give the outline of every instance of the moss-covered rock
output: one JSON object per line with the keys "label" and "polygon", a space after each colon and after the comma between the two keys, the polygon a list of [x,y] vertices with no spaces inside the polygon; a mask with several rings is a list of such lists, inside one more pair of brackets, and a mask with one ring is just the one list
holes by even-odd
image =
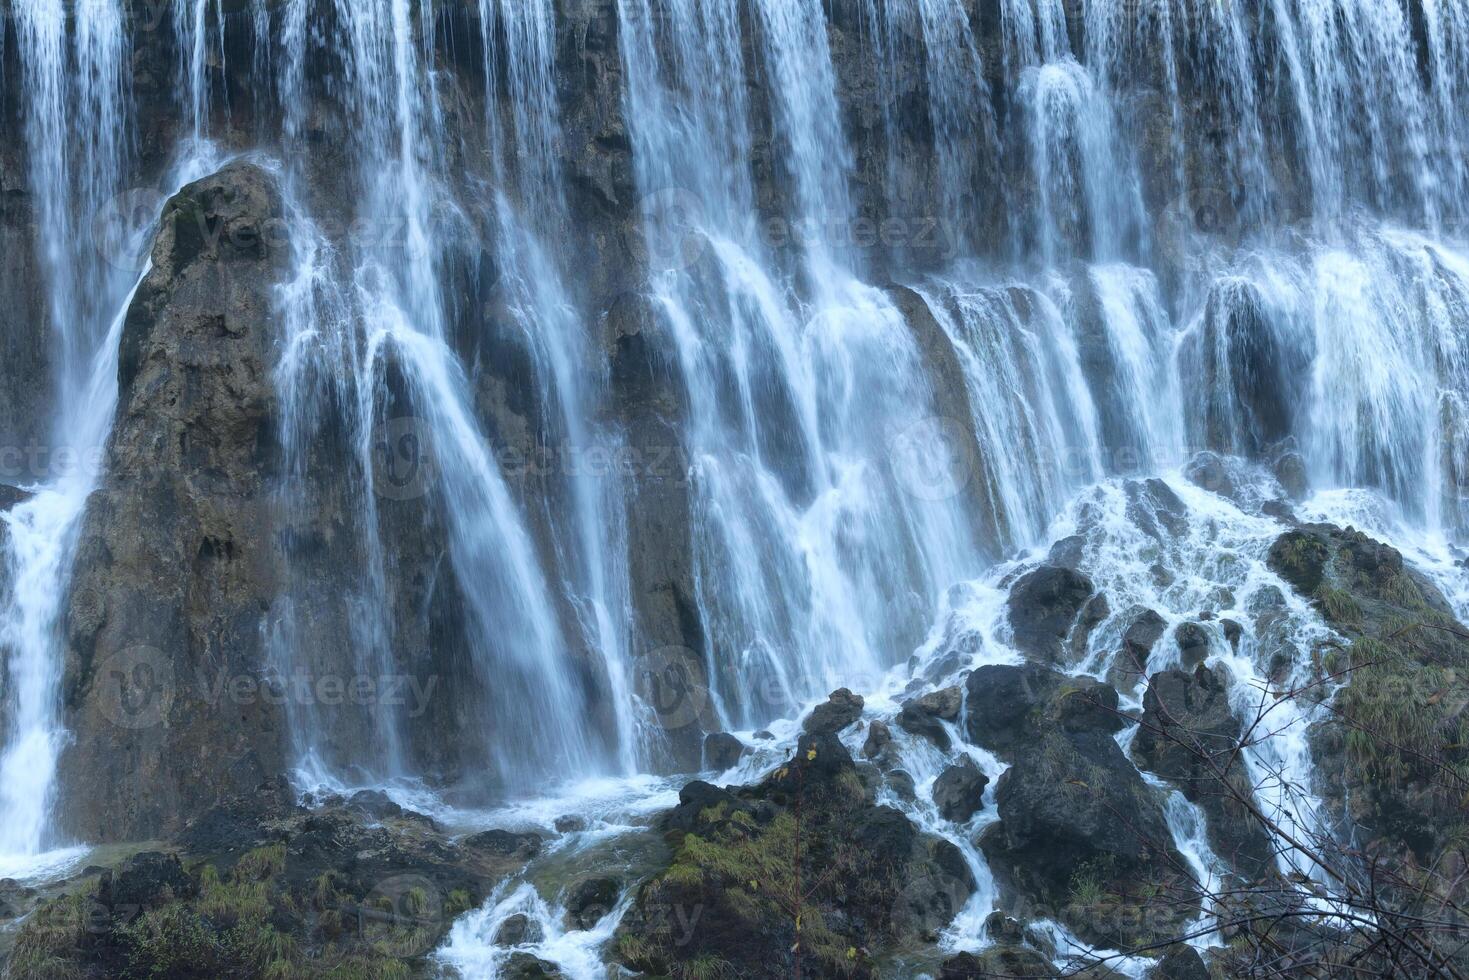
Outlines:
{"label": "moss-covered rock", "polygon": [[1418,863],[1432,862],[1465,833],[1465,803],[1469,784],[1469,635],[1437,588],[1405,564],[1400,552],[1355,530],[1320,524],[1301,526],[1281,536],[1270,549],[1269,566],[1312,603],[1329,625],[1348,641],[1328,645],[1314,652],[1321,674],[1344,683],[1335,696],[1333,716],[1314,731],[1314,746],[1329,795],[1374,851],[1409,851]]}
{"label": "moss-covered rock", "polygon": [[717,976],[791,976],[797,968],[809,976],[873,977],[875,957],[884,951],[930,942],[970,895],[975,885],[961,854],[952,844],[923,835],[899,811],[876,805],[845,747],[832,735],[807,734],[790,762],[757,786],[725,790],[702,783],[690,784],[681,794],[681,803],[664,821],[675,851],[671,865],[645,882],[618,932],[614,954],[625,965],[654,975],[687,978]]}
{"label": "moss-covered rock", "polygon": [[[456,844],[419,815],[406,812],[377,819],[346,800],[334,800],[311,812],[288,807],[264,815],[243,800],[231,805],[252,817],[233,821],[233,839],[227,842],[214,833],[196,834],[196,840],[223,844],[211,854],[142,853],[103,873],[79,880],[68,893],[40,907],[21,927],[7,965],[6,978],[169,978],[175,980],[231,978],[389,980],[422,975],[426,955],[443,941],[454,918],[476,906],[515,861]],[[213,810],[199,821],[216,828],[229,821]]]}

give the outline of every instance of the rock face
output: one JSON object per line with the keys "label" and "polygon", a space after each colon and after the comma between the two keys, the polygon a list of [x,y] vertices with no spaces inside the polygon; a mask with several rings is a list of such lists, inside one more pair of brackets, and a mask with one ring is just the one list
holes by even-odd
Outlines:
{"label": "rock face", "polygon": [[1007,605],[1016,648],[1027,657],[1046,663],[1063,664],[1075,662],[1085,651],[1086,641],[1092,628],[1107,615],[1105,597],[1093,601],[1096,591],[1090,579],[1084,574],[1073,569],[1054,566],[1043,566],[1022,577],[1012,586]]}
{"label": "rock face", "polygon": [[[1161,936],[1180,925],[1187,908],[1196,907],[1197,895],[1179,873],[1181,858],[1174,850],[1159,800],[1113,739],[1124,723],[1115,690],[1091,679],[1073,679],[1038,664],[1020,666],[983,666],[967,680],[969,738],[1012,763],[997,783],[994,796],[1001,821],[987,829],[979,842],[1003,886],[1002,903],[1020,917],[1057,916],[1089,940],[1108,944]],[[1166,913],[1148,912],[1147,894],[1173,893]]]}
{"label": "rock face", "polygon": [[1313,732],[1313,752],[1336,812],[1344,813],[1372,849],[1393,854],[1406,850],[1419,861],[1432,861],[1443,849],[1461,817],[1460,793],[1445,784],[1445,773],[1463,771],[1462,707],[1469,699],[1465,665],[1469,665],[1469,630],[1456,621],[1445,598],[1431,583],[1405,565],[1400,552],[1353,529],[1319,524],[1298,527],[1282,535],[1269,550],[1269,566],[1316,607],[1326,621],[1350,641],[1349,648],[1328,648],[1322,656],[1322,670],[1334,676],[1350,671],[1350,682],[1336,694],[1336,713]]}
{"label": "rock face", "polygon": [[1141,766],[1177,784],[1187,798],[1201,806],[1207,815],[1209,835],[1215,851],[1248,880],[1254,881],[1273,867],[1273,849],[1264,827],[1249,808],[1254,789],[1237,750],[1242,733],[1242,724],[1231,708],[1223,681],[1209,669],[1199,665],[1192,673],[1168,671],[1152,676],[1144,701],[1144,714],[1132,749]]}
{"label": "rock face", "polygon": [[645,882],[619,930],[615,951],[624,965],[654,975],[685,975],[694,968],[726,975],[793,976],[799,954],[803,975],[874,977],[873,951],[895,944],[932,939],[970,895],[975,885],[960,852],[950,843],[925,837],[898,810],[873,805],[849,753],[833,734],[806,734],[792,760],[758,786],[724,790],[699,782],[684,788],[680,804],[664,821],[676,850],[672,866]]}
{"label": "rock face", "polygon": [[864,699],[844,688],[832,693],[827,702],[817,705],[803,722],[803,731],[812,734],[833,734],[853,724],[860,718],[864,705]]}
{"label": "rock face", "polygon": [[187,816],[249,789],[284,769],[285,731],[278,700],[263,690],[265,615],[277,583],[268,500],[276,426],[272,368],[272,290],[284,274],[285,255],[269,239],[270,224],[281,217],[281,202],[267,174],[248,164],[235,164],[184,189],[167,204],[152,255],[153,265],[126,315],[119,358],[119,398],[105,482],[88,503],[66,622],[65,708],[70,729],[86,733],[63,754],[60,784],[67,799],[57,809],[70,832],[90,841],[149,839],[178,829]]}
{"label": "rock face", "polygon": [[951,747],[952,741],[942,723],[958,721],[962,706],[962,693],[959,688],[953,687],[931,693],[904,704],[897,718],[897,723],[904,731],[927,738],[941,750],[947,752]]}
{"label": "rock face", "polygon": [[37,910],[17,936],[7,976],[330,977],[397,977],[425,971],[426,956],[443,941],[456,918],[482,902],[496,883],[518,867],[516,860],[490,856],[452,841],[421,815],[373,821],[339,798],[320,800],[311,811],[292,804],[279,785],[269,784],[249,796],[228,801],[201,814],[179,838],[186,855],[140,853],[94,877],[89,874],[72,893]]}
{"label": "rock face", "polygon": [[959,823],[967,821],[983,808],[983,793],[990,779],[967,759],[963,764],[952,766],[945,770],[934,783],[933,797],[941,816],[948,820]]}

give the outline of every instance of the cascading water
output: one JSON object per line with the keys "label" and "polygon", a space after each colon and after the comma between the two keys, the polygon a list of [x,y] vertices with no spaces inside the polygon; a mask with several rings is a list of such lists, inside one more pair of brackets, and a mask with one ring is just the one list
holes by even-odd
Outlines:
{"label": "cascading water", "polygon": [[107,247],[138,248],[133,234],[104,244],[92,222],[120,189],[127,158],[127,86],[123,72],[129,49],[120,4],[96,0],[77,5],[74,30],[62,0],[27,0],[14,6],[17,49],[26,96],[25,138],[31,162],[29,177],[39,212],[35,240],[46,282],[44,290],[55,369],[55,411],[48,462],[52,469],[32,497],[5,514],[5,586],[0,631],[6,653],[4,697],[5,736],[0,764],[0,865],[21,875],[48,861],[43,852],[63,843],[48,820],[56,761],[67,737],[59,719],[60,623],[78,525],[97,472],[116,397],[116,353],[127,292],[136,278],[127,272],[126,252],[113,257]]}
{"label": "cascading water", "polygon": [[[1006,0],[981,16],[960,0],[619,0],[588,15],[610,19],[615,95],[593,143],[629,154],[627,180],[586,173],[568,134],[578,45],[560,43],[573,3],[485,0],[466,5],[396,0],[187,1],[173,6],[173,187],[247,151],[276,178],[286,202],[291,272],[275,291],[283,582],[270,610],[271,669],[282,674],[415,675],[452,662],[452,737],[391,705],[287,704],[299,781],[309,787],[469,788],[476,821],[541,826],[568,808],[590,807],[597,819],[567,850],[631,836],[673,793],[652,771],[667,757],[652,712],[632,691],[648,641],[637,633],[635,479],[581,461],[629,449],[602,334],[606,297],[582,270],[620,234],[638,239],[637,268],[615,289],[647,300],[643,332],[676,393],[660,406],[685,461],[693,620],[718,725],[774,733],[727,778],[749,782],[790,755],[798,709],[840,685],[865,688],[869,718],[893,719],[905,699],[979,665],[1018,662],[1002,599],[1013,575],[1066,543],[1112,605],[1073,671],[1108,679],[1130,617],[1146,606],[1167,624],[1148,671],[1182,663],[1175,630],[1202,612],[1245,623],[1238,645],[1210,627],[1207,655],[1243,715],[1270,684],[1307,679],[1309,664],[1272,662],[1330,639],[1326,625],[1265,564],[1280,525],[1259,510],[1294,459],[1314,493],[1299,513],[1355,523],[1399,544],[1464,612],[1469,593],[1456,549],[1469,533],[1469,253],[1464,246],[1469,5],[1459,1]],[[53,443],[85,455],[103,447],[116,403],[116,346],[137,272],[93,249],[87,226],[136,174],[128,8],[118,0],[12,0],[25,151],[55,368]],[[0,758],[0,869],[34,865],[63,841],[48,814],[60,750],[61,623],[76,529],[100,474],[85,467],[47,479],[6,515],[4,738]],[[494,930],[517,912],[546,925],[535,952],[589,978],[630,896],[596,930],[567,929],[555,904],[518,879],[458,923],[438,961],[471,977],[504,967]],[[960,827],[940,816],[927,792],[952,755],[967,754],[993,781],[1006,766],[953,731],[954,754],[900,733],[894,750],[918,787],[917,801],[881,792],[924,830],[954,839],[979,888],[941,935],[944,950],[981,948],[999,889],[973,840],[995,809]],[[1281,708],[1273,736],[1245,753],[1260,805],[1294,837],[1330,823],[1311,785],[1310,710]],[[1178,850],[1204,882],[1225,874],[1202,809],[1154,778]],[[938,257],[907,239],[861,245],[860,223],[882,213],[897,222],[936,223],[949,250]],[[1252,459],[1224,494],[1198,489],[1179,467],[1199,449]],[[616,234],[585,242],[578,207],[588,198],[633,212]],[[520,438],[553,462],[534,480],[517,478],[503,449]],[[873,85],[895,94],[869,116],[847,105]],[[1062,960],[1081,946],[1060,924],[1042,923]],[[1280,846],[1279,871],[1319,875],[1293,848]],[[1266,635],[1259,610],[1279,593],[1278,632]],[[485,405],[511,400],[522,434]],[[143,229],[128,227],[128,253],[143,251]],[[978,637],[955,664],[951,639]]]}

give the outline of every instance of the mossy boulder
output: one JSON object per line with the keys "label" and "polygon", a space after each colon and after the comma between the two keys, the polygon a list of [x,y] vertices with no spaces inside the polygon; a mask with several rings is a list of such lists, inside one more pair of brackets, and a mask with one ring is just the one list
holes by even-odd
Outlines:
{"label": "mossy boulder", "polygon": [[414,813],[372,819],[349,801],[336,799],[308,812],[291,806],[267,815],[246,799],[230,805],[254,817],[232,822],[236,837],[224,843],[215,831],[231,821],[211,810],[196,823],[216,829],[193,837],[222,846],[212,854],[144,852],[97,876],[80,879],[64,895],[40,907],[21,927],[7,965],[6,978],[126,978],[307,980],[311,978],[393,980],[423,975],[427,954],[441,944],[455,918],[480,904],[493,886],[515,867],[514,860],[461,846]]}
{"label": "mossy boulder", "polygon": [[1415,863],[1430,864],[1467,830],[1464,805],[1469,784],[1469,635],[1435,585],[1406,565],[1400,552],[1354,529],[1314,523],[1284,533],[1269,550],[1269,566],[1312,604],[1345,642],[1327,642],[1311,653],[1321,676],[1339,687],[1331,716],[1313,731],[1313,745],[1328,798],[1373,852],[1410,854]]}
{"label": "mossy boulder", "polygon": [[625,966],[656,976],[790,976],[799,968],[804,976],[875,977],[874,959],[882,950],[932,941],[972,893],[974,883],[960,852],[948,842],[923,835],[900,811],[876,805],[848,751],[833,734],[806,734],[793,758],[758,786],[723,789],[704,783],[690,784],[663,823],[675,851],[672,864],[643,884],[615,939],[615,955]]}

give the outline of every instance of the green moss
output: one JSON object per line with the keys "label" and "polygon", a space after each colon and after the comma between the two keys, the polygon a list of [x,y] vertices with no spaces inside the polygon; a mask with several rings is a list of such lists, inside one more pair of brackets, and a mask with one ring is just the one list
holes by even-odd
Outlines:
{"label": "green moss", "polygon": [[1337,624],[1358,624],[1362,618],[1362,609],[1350,593],[1323,584],[1316,591],[1314,598],[1328,621]]}

